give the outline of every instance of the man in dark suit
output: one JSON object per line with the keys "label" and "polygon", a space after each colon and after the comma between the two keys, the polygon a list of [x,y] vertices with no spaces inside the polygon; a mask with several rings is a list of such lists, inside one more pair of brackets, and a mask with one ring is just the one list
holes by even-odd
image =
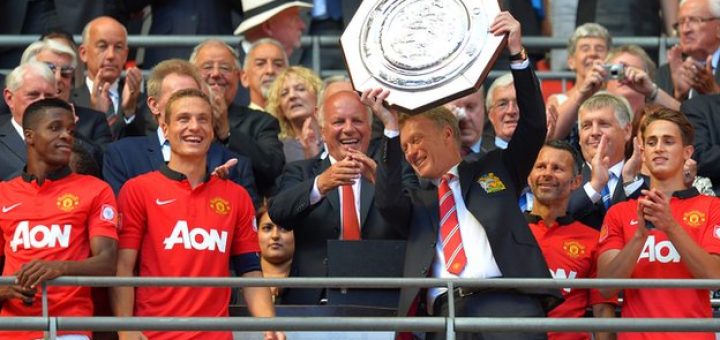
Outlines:
{"label": "man in dark suit", "polygon": [[695,129],[695,139],[694,144],[695,150],[692,157],[697,163],[697,175],[710,178],[716,196],[720,196],[720,118],[717,114],[720,109],[720,95],[710,95],[706,96],[700,95],[684,102],[681,107],[680,111],[684,113]]}
{"label": "man in dark suit", "polygon": [[[124,183],[132,177],[159,169],[170,159],[170,146],[161,128],[158,126],[157,130],[145,136],[124,138],[112,143],[107,147],[103,169],[103,176],[117,195]],[[202,89],[202,80],[196,68],[186,60],[172,59],[160,63],[153,69],[148,82],[148,99],[147,104],[150,110],[159,122],[164,122],[165,110],[165,105],[172,94],[180,90],[189,88]],[[255,188],[254,178],[252,174],[250,160],[245,157],[239,156],[217,142],[211,144],[207,157],[208,166],[211,170],[234,158],[238,159],[237,165],[230,169],[228,178],[246,188],[257,207],[261,202]]]}
{"label": "man in dark suit", "polygon": [[[464,158],[476,159],[495,149],[494,137],[490,134],[486,133],[486,124],[487,120],[486,115],[484,88],[481,86],[478,90],[465,96],[447,103],[445,107],[455,114],[458,120],[460,132],[461,146],[461,153]],[[492,126],[489,124],[490,130],[492,130]]]}
{"label": "man in dark suit", "polygon": [[[389,93],[376,90],[362,94],[385,125],[384,156],[377,169],[377,190],[376,203],[379,211],[393,225],[406,228],[409,232],[404,271],[405,277],[468,278],[549,278],[550,274],[541,252],[517,206],[517,200],[544,140],[546,132],[545,110],[539,85],[522,46],[519,23],[507,12],[501,12],[490,27],[493,34],[508,34],[508,45],[521,115],[515,134],[506,150],[494,150],[476,162],[463,162],[460,153],[460,134],[455,117],[443,106],[405,119],[401,126],[395,113],[383,108],[382,101]],[[530,288],[499,290],[478,289],[463,287],[450,292],[443,288],[432,289],[404,288],[401,292],[398,315],[421,314],[448,316],[448,293],[455,296],[455,315],[462,317],[541,317],[561,299],[559,290]],[[485,333],[475,334],[458,334],[458,339],[543,339],[546,333]],[[420,189],[403,188],[399,179],[403,151],[407,160],[424,183]],[[427,339],[444,339],[445,333],[427,333]]]}
{"label": "man in dark suit", "polygon": [[12,114],[5,120],[0,123],[0,176],[0,180],[8,180],[21,172],[27,161],[27,155],[22,126],[22,120],[25,109],[32,103],[41,99],[55,97],[57,92],[56,82],[53,73],[46,64],[37,62],[28,62],[15,68],[7,77],[7,86],[3,93],[4,98]]}
{"label": "man in dark suit", "polygon": [[[274,222],[286,229],[294,230],[296,248],[293,261],[292,276],[327,276],[327,257],[326,248],[327,240],[390,239],[404,239],[404,235],[380,216],[374,205],[375,190],[374,183],[376,162],[366,155],[370,137],[370,114],[355,92],[342,91],[332,95],[325,101],[319,114],[322,132],[328,154],[316,158],[289,163],[285,168],[280,181],[278,194],[270,200],[269,215]],[[323,297],[321,288],[307,289],[287,289],[282,302],[290,304],[318,304]],[[405,181],[413,181],[410,175]]]}
{"label": "man in dark suit", "polygon": [[641,188],[644,182],[642,178],[637,176],[641,165],[638,152],[626,162],[625,157],[625,146],[631,139],[631,110],[627,102],[624,98],[605,92],[599,92],[588,99],[580,106],[578,115],[579,137],[580,146],[585,163],[582,168],[583,185],[572,193],[568,209],[575,219],[587,225],[599,230],[602,224],[606,211],[613,205],[637,194]]}
{"label": "man in dark suit", "polygon": [[233,103],[237,91],[241,73],[237,52],[230,46],[219,40],[207,40],[195,47],[189,62],[198,68],[203,80],[213,93],[213,99],[218,109],[223,112],[218,118],[218,125],[217,138],[224,143],[233,151],[251,159],[256,185],[261,196],[268,197],[274,192],[275,181],[280,174],[284,163],[284,156],[281,143],[278,139],[279,130],[279,123],[275,118],[266,113]]}
{"label": "man in dark suit", "polygon": [[[23,54],[22,62],[35,61],[46,63],[54,73],[58,91],[57,97],[69,102],[72,88],[74,72],[77,66],[77,56],[72,48],[55,40],[40,40],[28,46]],[[112,141],[112,136],[104,114],[89,108],[78,105],[73,105],[74,111],[77,118],[75,130],[77,140],[86,141],[88,151],[94,158],[98,165],[102,165],[102,153],[106,145]]]}
{"label": "man in dark suit", "polygon": [[677,15],[678,23],[676,29],[679,36],[679,44],[668,51],[668,63],[661,66],[658,71],[657,78],[657,85],[680,101],[697,94],[713,94],[720,93],[720,73],[716,71],[718,64],[718,55],[720,51],[720,36],[718,32],[720,28],[720,23],[717,19],[720,15],[718,6],[711,5],[711,0],[687,0],[681,2]]}
{"label": "man in dark suit", "polygon": [[83,31],[83,42],[79,49],[80,57],[86,65],[87,75],[85,82],[85,86],[75,89],[72,94],[72,101],[80,106],[87,107],[105,113],[114,139],[129,136],[144,136],[143,120],[141,115],[136,115],[141,99],[141,89],[142,75],[140,70],[136,67],[127,68],[125,78],[121,80],[121,74],[126,63],[129,49],[127,43],[127,30],[122,24],[110,17],[98,17],[88,23]]}

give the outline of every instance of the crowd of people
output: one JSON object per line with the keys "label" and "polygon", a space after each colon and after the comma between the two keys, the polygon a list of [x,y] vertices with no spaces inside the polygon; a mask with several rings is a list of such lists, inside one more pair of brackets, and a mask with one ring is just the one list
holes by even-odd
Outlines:
{"label": "crowd of people", "polygon": [[[651,56],[637,45],[613,46],[611,33],[599,23],[580,24],[569,39],[567,65],[576,75],[574,86],[564,93],[545,94],[523,42],[523,26],[510,12],[500,12],[490,24],[489,34],[507,36],[507,73],[464,96],[412,116],[389,108],[386,99],[394,88],[375,88],[358,93],[347,76],[322,77],[293,59],[305,26],[300,13],[311,12],[315,29],[343,27],[333,0],[319,7],[300,1],[243,1],[244,19],[235,32],[245,38],[237,48],[217,39],[204,40],[190,51],[153,51],[149,77],[129,61],[128,30],[117,18],[100,15],[86,22],[79,45],[63,30],[49,30],[23,51],[20,61],[6,76],[0,118],[0,255],[4,276],[16,276],[15,284],[0,287],[1,316],[41,316],[39,284],[63,276],[220,277],[333,277],[332,265],[352,257],[362,266],[366,253],[337,255],[335,241],[356,245],[379,240],[403,241],[405,253],[389,253],[403,264],[397,274],[406,277],[465,278],[720,278],[720,170],[720,122],[712,111],[720,105],[720,79],[715,70],[720,56],[720,0],[684,0],[678,5],[676,25],[680,45],[668,50],[668,63],[657,68]],[[702,318],[712,317],[709,291],[701,289],[455,288],[404,288],[381,298],[397,299],[397,315],[480,317],[617,317]],[[322,288],[247,287],[240,294],[223,287],[114,287],[108,290],[52,286],[47,290],[50,316],[228,316],[230,302],[240,298],[253,317],[274,317],[276,304],[313,305],[332,303],[333,290]],[[675,339],[677,333],[485,332],[457,334],[459,339]],[[231,332],[120,331],[119,339],[232,339]],[[42,339],[42,331],[0,332],[0,338]],[[398,338],[445,339],[445,332],[421,334],[399,333]],[[91,339],[90,331],[62,331],[62,339]],[[715,339],[713,333],[686,333],[682,338]],[[285,339],[285,333],[268,329],[265,339]],[[158,16],[164,4],[152,2]]]}

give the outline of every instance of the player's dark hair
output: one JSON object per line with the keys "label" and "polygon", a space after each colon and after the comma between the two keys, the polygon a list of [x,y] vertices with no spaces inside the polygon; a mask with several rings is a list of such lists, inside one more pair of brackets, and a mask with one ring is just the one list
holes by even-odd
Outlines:
{"label": "player's dark hair", "polygon": [[22,124],[23,129],[28,129],[32,130],[36,128],[38,122],[42,116],[42,115],[46,113],[48,109],[55,108],[60,108],[71,112],[73,111],[71,105],[59,98],[46,98],[37,101],[29,105],[26,109],[23,115]]}
{"label": "player's dark hair", "polygon": [[639,130],[644,143],[645,138],[644,136],[647,128],[652,122],[660,120],[668,121],[677,125],[681,133],[682,141],[685,146],[689,145],[693,145],[694,139],[694,127],[683,113],[664,107],[659,106],[647,111],[641,120]]}
{"label": "player's dark hair", "polygon": [[[185,98],[189,98],[193,97],[202,99],[210,106],[212,111],[213,107],[209,98],[205,93],[198,89],[190,88],[180,90],[172,94],[168,100],[165,109],[165,123],[168,124],[170,123],[172,109],[175,102],[181,99]],[[213,117],[212,112],[211,113],[210,117]]]}
{"label": "player's dark hair", "polygon": [[573,161],[573,176],[577,176],[580,172],[582,165],[583,159],[579,152],[571,144],[566,141],[562,140],[552,140],[544,143],[544,146],[549,147],[555,149],[562,150],[570,153],[572,157]]}
{"label": "player's dark hair", "polygon": [[69,165],[72,171],[79,174],[90,175],[102,179],[100,168],[92,154],[80,144],[80,139],[75,139],[72,148],[72,152]]}

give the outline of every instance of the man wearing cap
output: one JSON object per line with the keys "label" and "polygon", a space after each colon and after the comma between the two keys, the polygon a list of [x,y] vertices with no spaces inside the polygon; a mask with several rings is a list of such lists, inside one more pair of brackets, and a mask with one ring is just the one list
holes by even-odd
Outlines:
{"label": "man wearing cap", "polygon": [[290,56],[296,48],[300,48],[300,39],[305,28],[305,24],[300,15],[302,9],[309,8],[313,8],[311,4],[302,1],[272,0],[243,0],[242,4],[244,11],[245,18],[235,31],[234,35],[241,35],[245,38],[242,43],[242,51],[246,53],[253,42],[263,38],[272,38],[278,41],[284,46],[286,54]]}

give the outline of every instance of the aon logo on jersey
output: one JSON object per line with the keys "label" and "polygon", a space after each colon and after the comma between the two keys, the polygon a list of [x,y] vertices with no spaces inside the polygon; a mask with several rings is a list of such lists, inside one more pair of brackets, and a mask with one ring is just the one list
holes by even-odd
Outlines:
{"label": "aon logo on jersey", "polygon": [[[575,279],[578,273],[574,271],[570,271],[568,273],[565,269],[561,268],[557,268],[554,272],[551,268],[550,270],[551,276],[556,279]],[[563,288],[563,292],[569,293],[571,292],[571,288]]]}
{"label": "aon logo on jersey", "polygon": [[186,249],[218,251],[225,254],[227,241],[228,231],[219,232],[214,229],[207,230],[200,227],[189,229],[187,222],[183,220],[179,220],[174,227],[170,236],[164,239],[163,243],[166,250],[173,249],[175,245],[182,245]]}
{"label": "aon logo on jersey", "polygon": [[656,243],[655,236],[653,235],[649,235],[645,243],[638,259],[638,261],[646,257],[649,262],[671,263],[670,262],[676,263],[680,262],[680,256],[672,243],[668,240],[661,241]]}
{"label": "aon logo on jersey", "polygon": [[71,230],[72,228],[70,224],[66,224],[61,227],[59,224],[53,224],[49,226],[41,225],[36,225],[31,228],[28,221],[21,221],[18,225],[11,241],[10,246],[13,252],[17,252],[19,246],[25,249],[53,248],[58,246],[61,248],[67,248],[69,244]]}

